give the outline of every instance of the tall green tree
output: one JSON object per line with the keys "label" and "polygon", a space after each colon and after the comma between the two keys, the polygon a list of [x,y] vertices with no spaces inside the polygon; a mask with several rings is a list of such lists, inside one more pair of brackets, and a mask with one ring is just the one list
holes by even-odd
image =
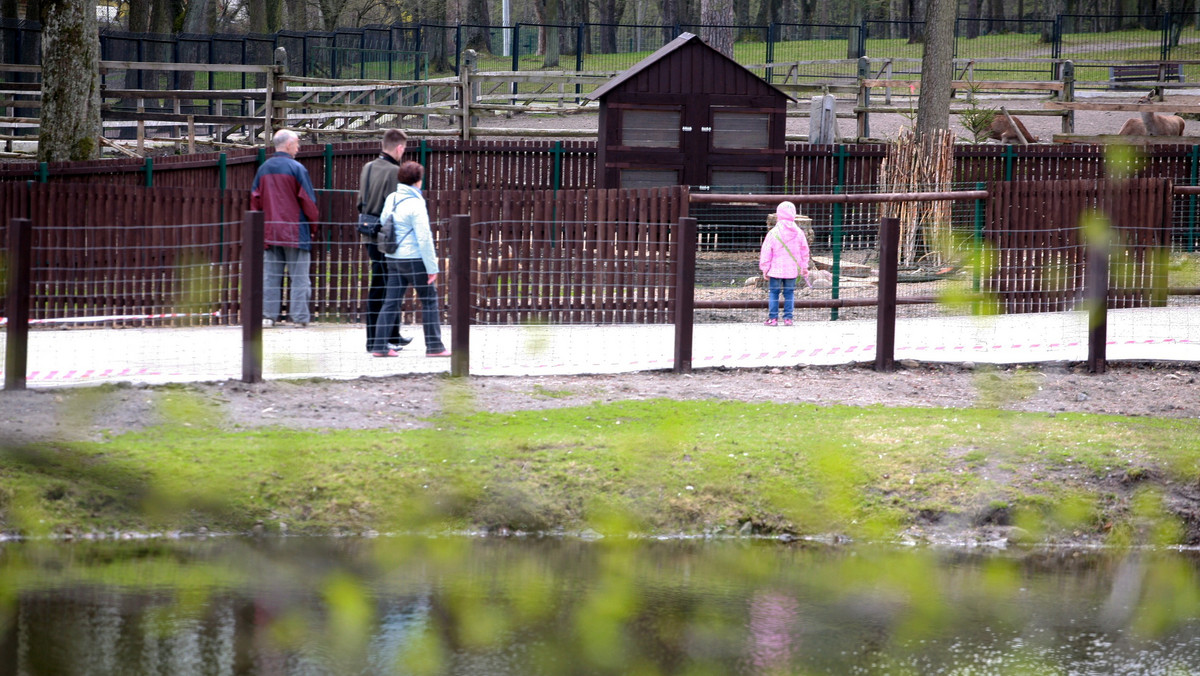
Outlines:
{"label": "tall green tree", "polygon": [[99,157],[99,137],[101,133],[99,63],[100,48],[95,4],[89,0],[44,0],[41,6],[42,116],[38,148],[38,161],[88,160]]}

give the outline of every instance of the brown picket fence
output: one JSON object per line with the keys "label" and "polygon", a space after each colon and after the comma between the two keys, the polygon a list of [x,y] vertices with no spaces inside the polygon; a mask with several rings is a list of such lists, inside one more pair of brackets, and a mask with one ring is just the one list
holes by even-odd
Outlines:
{"label": "brown picket fence", "polygon": [[1173,184],[1169,179],[1144,179],[1122,180],[1025,181],[989,184],[985,236],[995,256],[993,273],[988,276],[985,290],[994,294],[1005,312],[1053,312],[1077,309],[1084,292],[1087,236],[1106,239],[1109,247],[1109,279],[1108,308],[1148,307],[1166,304],[1167,278]]}
{"label": "brown picket fence", "polygon": [[[0,183],[0,242],[5,242],[7,224],[11,218],[30,218],[34,225],[30,320],[65,324],[104,321],[121,325],[238,323],[242,218],[249,205],[248,192],[211,189],[150,188],[104,184]],[[529,295],[554,289],[569,305],[574,321],[618,321],[623,317],[666,322],[667,296],[631,286],[661,271],[671,261],[665,227],[687,213],[687,190],[678,187],[649,190],[522,191],[429,191],[427,204],[443,270],[449,257],[449,218],[456,214],[468,214],[476,224],[476,321],[492,323],[520,322],[556,307],[553,301]],[[356,192],[320,190],[317,198],[322,220],[313,226],[313,311],[321,321],[361,321],[368,271],[366,251],[355,229]],[[506,295],[520,287],[523,295]]]}

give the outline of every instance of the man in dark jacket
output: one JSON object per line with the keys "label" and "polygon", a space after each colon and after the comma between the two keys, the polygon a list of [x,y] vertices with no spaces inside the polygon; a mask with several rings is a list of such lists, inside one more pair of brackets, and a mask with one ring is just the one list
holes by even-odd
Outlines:
{"label": "man in dark jacket", "polygon": [[290,286],[289,314],[295,328],[305,328],[310,321],[309,302],[311,295],[310,269],[312,236],[311,225],[320,219],[308,170],[294,159],[299,149],[299,138],[294,131],[283,129],[274,135],[275,154],[259,167],[252,186],[251,209],[264,211],[264,274],[263,327],[272,327],[280,317],[282,279],[285,265],[288,271]]}
{"label": "man in dark jacket", "polygon": [[[398,169],[406,147],[407,134],[399,129],[389,129],[383,134],[380,157],[364,165],[361,174],[358,207],[360,213],[378,218],[382,210],[387,196],[396,190]],[[371,351],[377,320],[386,295],[387,285],[387,268],[385,256],[377,247],[375,237],[363,236],[370,263],[370,284],[368,293],[366,322],[367,350]],[[411,338],[403,338],[400,334],[399,321],[388,339],[388,348],[397,350],[411,342]]]}

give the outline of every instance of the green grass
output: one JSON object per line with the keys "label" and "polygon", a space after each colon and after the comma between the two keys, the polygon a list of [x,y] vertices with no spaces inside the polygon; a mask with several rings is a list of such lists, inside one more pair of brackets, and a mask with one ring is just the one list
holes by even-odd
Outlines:
{"label": "green grass", "polygon": [[[259,520],[272,529],[284,522],[292,531],[461,529],[505,527],[526,530],[604,528],[613,522],[640,532],[732,532],[749,520],[758,532],[842,533],[885,538],[923,514],[966,525],[987,505],[1002,500],[1047,535],[1069,530],[1100,535],[1133,518],[1130,505],[1135,496],[1160,492],[1165,481],[1193,482],[1200,473],[1200,440],[1197,422],[1104,416],[1027,414],[985,409],[900,409],[720,402],[647,401],[506,414],[469,413],[471,403],[449,386],[449,408],[463,412],[430,420],[428,429],[406,430],[220,430],[220,406],[179,393],[163,427],[93,443],[67,443],[7,449],[0,460],[0,529],[33,533],[72,530],[197,528],[245,531]],[[1021,382],[989,383],[994,403],[1021,396]],[[569,393],[541,388],[539,395],[555,399]],[[1163,527],[1177,539],[1181,531]]]}

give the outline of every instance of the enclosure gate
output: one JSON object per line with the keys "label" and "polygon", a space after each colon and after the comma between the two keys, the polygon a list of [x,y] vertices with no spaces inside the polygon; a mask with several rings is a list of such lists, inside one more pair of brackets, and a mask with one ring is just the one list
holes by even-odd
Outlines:
{"label": "enclosure gate", "polygon": [[1076,309],[1083,298],[1087,244],[1109,244],[1109,308],[1123,308],[1165,305],[1173,187],[1171,179],[1129,179],[997,182],[988,185],[987,213],[981,238],[989,252],[981,256],[987,270],[984,291],[995,294],[1000,310],[1007,313],[1064,311]]}

